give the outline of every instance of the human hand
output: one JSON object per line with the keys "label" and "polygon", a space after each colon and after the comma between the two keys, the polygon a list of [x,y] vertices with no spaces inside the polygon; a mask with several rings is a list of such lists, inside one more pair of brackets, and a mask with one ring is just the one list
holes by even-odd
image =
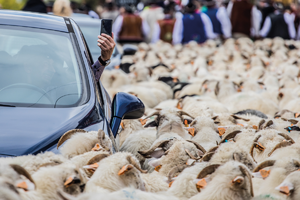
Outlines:
{"label": "human hand", "polygon": [[112,32],[112,37],[111,37],[108,35],[103,33],[100,35],[98,35],[98,41],[97,39],[98,45],[101,49],[101,59],[104,61],[106,61],[110,59],[114,49],[115,45],[116,45],[114,41],[114,35]]}

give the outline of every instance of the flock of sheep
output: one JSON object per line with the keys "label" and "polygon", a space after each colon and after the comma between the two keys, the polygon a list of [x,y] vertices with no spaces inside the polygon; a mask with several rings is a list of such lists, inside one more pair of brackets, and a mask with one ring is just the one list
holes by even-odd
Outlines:
{"label": "flock of sheep", "polygon": [[236,39],[229,39],[223,44],[210,40],[200,46],[192,42],[184,46],[179,45],[173,46],[160,42],[148,45],[143,43],[138,46],[136,54],[123,56],[121,65],[112,70],[104,71],[101,78],[102,83],[112,98],[118,91],[127,92],[140,98],[146,104],[145,116],[137,120],[123,120],[116,141],[119,151],[113,154],[112,141],[102,130],[89,132],[79,129],[70,130],[63,135],[57,144],[61,154],[49,152],[12,158],[0,158],[0,199],[9,200],[48,200],[52,199],[75,200],[92,200],[96,199],[115,200],[169,200],[212,200],[285,199],[300,200],[300,128],[300,87],[299,83],[300,51],[300,41],[285,41],[279,38],[262,40],[254,42],[247,38]]}

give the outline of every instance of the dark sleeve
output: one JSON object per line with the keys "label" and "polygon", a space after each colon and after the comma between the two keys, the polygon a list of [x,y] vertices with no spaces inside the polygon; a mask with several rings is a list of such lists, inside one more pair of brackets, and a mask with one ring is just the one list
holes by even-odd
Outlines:
{"label": "dark sleeve", "polygon": [[102,74],[105,67],[101,65],[99,61],[97,60],[92,66],[92,70],[94,74],[96,81],[98,82]]}

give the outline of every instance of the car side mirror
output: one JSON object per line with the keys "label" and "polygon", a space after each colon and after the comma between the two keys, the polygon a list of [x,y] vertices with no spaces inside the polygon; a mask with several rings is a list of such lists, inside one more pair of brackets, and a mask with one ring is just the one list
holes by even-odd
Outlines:
{"label": "car side mirror", "polygon": [[114,135],[115,138],[116,136],[122,119],[137,119],[143,116],[145,109],[145,107],[142,101],[138,98],[134,96],[127,93],[122,92],[118,92],[115,96],[112,103],[112,116],[110,124],[111,129]]}

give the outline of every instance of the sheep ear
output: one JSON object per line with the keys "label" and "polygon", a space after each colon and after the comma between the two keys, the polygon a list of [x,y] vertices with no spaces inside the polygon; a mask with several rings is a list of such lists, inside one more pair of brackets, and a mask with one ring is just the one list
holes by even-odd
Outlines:
{"label": "sheep ear", "polygon": [[33,191],[35,188],[35,184],[29,181],[29,180],[25,180],[20,182],[15,186],[18,188],[22,189],[26,191]]}
{"label": "sheep ear", "polygon": [[152,68],[148,68],[149,72],[149,76],[151,77],[153,73],[153,72]]}
{"label": "sheep ear", "polygon": [[284,97],[284,95],[281,91],[278,95],[277,99],[280,100]]}
{"label": "sheep ear", "polygon": [[194,121],[193,120],[186,118],[184,120],[184,124],[187,125],[192,125],[190,124]]}
{"label": "sheep ear", "polygon": [[219,116],[215,116],[210,119],[215,120],[218,118],[218,117]]}
{"label": "sheep ear", "polygon": [[219,87],[219,81],[218,81],[215,88],[215,95],[218,96],[220,88]]}
{"label": "sheep ear", "polygon": [[158,125],[156,121],[153,121],[149,123],[144,126],[144,128],[153,127],[157,127]]}
{"label": "sheep ear", "polygon": [[256,141],[254,144],[254,148],[259,149],[257,150],[264,151],[265,149],[265,147],[259,142],[257,143]]}
{"label": "sheep ear", "polygon": [[238,162],[242,161],[241,160],[241,155],[240,157],[239,153],[235,153],[237,152],[233,153],[233,160],[237,161]]}
{"label": "sheep ear", "polygon": [[135,167],[134,166],[130,164],[128,164],[124,166],[119,170],[118,174],[119,176],[122,175],[131,170]]}
{"label": "sheep ear", "polygon": [[160,165],[161,165],[160,160],[161,159],[156,159],[155,158],[151,159],[148,163],[149,165],[155,168],[156,167]]}
{"label": "sheep ear", "polygon": [[209,180],[209,178],[205,178],[201,179],[196,179],[193,181],[196,185],[196,187],[199,193],[201,190],[201,189],[205,188],[207,184],[207,183]]}
{"label": "sheep ear", "polygon": [[292,183],[288,182],[285,182],[281,183],[278,187],[274,188],[279,191],[279,192],[288,196],[289,196],[291,191],[294,190],[294,185]]}
{"label": "sheep ear", "polygon": [[16,172],[20,175],[21,175],[25,176],[29,181],[31,181],[34,185],[35,183],[33,179],[27,170],[21,166],[16,164],[10,164],[10,167]]}
{"label": "sheep ear", "polygon": [[98,163],[94,163],[94,164],[83,166],[84,169],[86,169],[92,173],[94,173],[97,169],[99,167]]}
{"label": "sheep ear", "polygon": [[70,178],[69,176],[65,182],[64,181],[64,186],[67,187],[68,187],[73,184],[76,183],[81,182],[81,180],[75,176],[70,176]]}
{"label": "sheep ear", "polygon": [[244,177],[240,176],[238,176],[236,177],[232,180],[232,183],[235,185],[241,185],[244,181]]}
{"label": "sheep ear", "polygon": [[231,115],[234,119],[238,119],[246,121],[250,121],[250,119],[243,118],[236,115]]}

